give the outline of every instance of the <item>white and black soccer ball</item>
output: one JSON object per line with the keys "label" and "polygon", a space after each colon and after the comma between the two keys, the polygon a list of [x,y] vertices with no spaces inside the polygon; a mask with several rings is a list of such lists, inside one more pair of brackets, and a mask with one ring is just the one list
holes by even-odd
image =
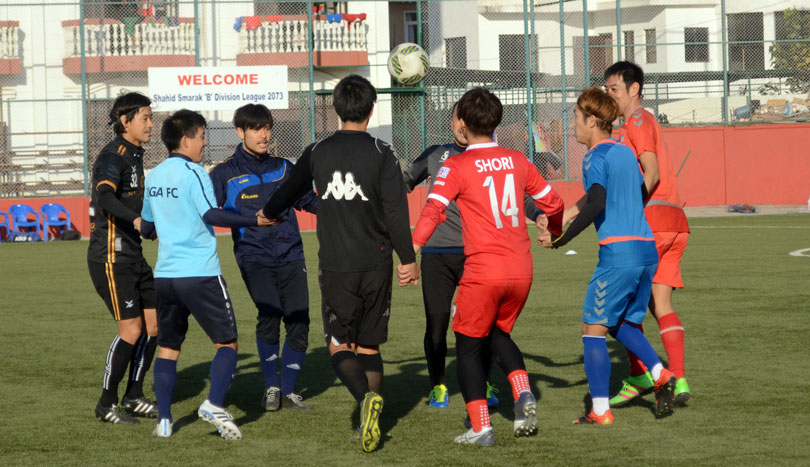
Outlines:
{"label": "white and black soccer ball", "polygon": [[427,73],[429,66],[428,55],[419,45],[412,43],[401,43],[394,48],[390,53],[387,64],[390,75],[399,83],[408,86],[414,85],[423,80]]}

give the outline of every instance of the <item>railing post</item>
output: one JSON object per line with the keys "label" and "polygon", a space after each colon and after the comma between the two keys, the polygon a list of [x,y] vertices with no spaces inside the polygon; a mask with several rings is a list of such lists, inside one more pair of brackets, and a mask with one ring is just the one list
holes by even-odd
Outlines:
{"label": "railing post", "polygon": [[589,38],[588,15],[587,0],[583,0],[583,20],[584,42],[583,46],[584,52],[585,83],[586,88],[590,86],[590,78],[589,47]]}
{"label": "railing post", "polygon": [[561,58],[561,81],[562,99],[561,103],[562,107],[561,112],[562,117],[563,143],[563,156],[565,168],[564,173],[565,178],[569,179],[568,156],[568,119],[566,115],[567,99],[566,67],[565,58],[565,49],[564,28],[565,24],[564,7],[564,2],[560,0],[559,5],[560,40]]}
{"label": "railing post", "polygon": [[85,1],[81,0],[80,3],[79,33],[80,31],[81,75],[82,103],[82,126],[83,148],[83,155],[84,195],[89,197],[89,150],[88,146],[89,142],[87,116],[88,118],[87,99],[87,80],[86,67],[85,44],[85,26],[84,22],[85,16]]}
{"label": "railing post", "polygon": [[194,0],[194,38],[195,60],[195,66],[198,67],[200,66],[200,43],[199,38],[200,34],[199,23],[199,0]]}
{"label": "railing post", "polygon": [[617,57],[618,61],[622,61],[622,44],[621,21],[621,0],[616,0],[616,11],[617,33]]}
{"label": "railing post", "polygon": [[314,45],[313,28],[313,0],[308,0],[307,4],[308,8],[307,19],[308,32],[307,30],[308,50],[308,69],[309,93],[310,133],[311,143],[314,143],[316,139],[315,124],[315,109],[314,76],[313,49]]}
{"label": "railing post", "polygon": [[[421,145],[420,149],[420,153],[426,149],[426,103],[425,104],[426,97],[426,93],[422,92],[419,99],[420,130],[420,141]],[[423,47],[422,34],[422,0],[417,0],[416,4],[417,28],[417,44],[421,47]]]}
{"label": "railing post", "polygon": [[724,125],[728,124],[728,75],[727,52],[727,28],[726,15],[725,0],[721,0],[721,22],[722,26],[721,35],[722,58],[723,68],[723,86],[722,109],[722,121]]}
{"label": "railing post", "polygon": [[534,163],[534,148],[533,125],[533,110],[531,104],[531,93],[532,95],[531,82],[530,55],[531,51],[529,34],[528,15],[528,0],[523,0],[524,26],[524,44],[525,66],[526,100],[527,116],[527,139],[528,145],[527,150],[528,152],[527,157]]}

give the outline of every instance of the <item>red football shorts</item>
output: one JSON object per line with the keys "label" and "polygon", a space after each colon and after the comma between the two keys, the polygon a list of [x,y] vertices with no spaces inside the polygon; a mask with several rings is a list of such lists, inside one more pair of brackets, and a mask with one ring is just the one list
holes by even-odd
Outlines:
{"label": "red football shorts", "polygon": [[520,280],[514,280],[508,283],[497,285],[482,281],[467,280],[463,278],[459,285],[455,302],[456,308],[452,327],[453,331],[471,337],[485,337],[489,335],[493,324],[506,333],[510,333],[527,299],[532,283],[532,279]]}
{"label": "red football shorts", "polygon": [[683,284],[681,272],[681,259],[688,243],[689,232],[653,232],[658,253],[659,259],[659,263],[657,271],[653,279],[653,284],[661,284],[668,285],[675,288],[683,288]]}

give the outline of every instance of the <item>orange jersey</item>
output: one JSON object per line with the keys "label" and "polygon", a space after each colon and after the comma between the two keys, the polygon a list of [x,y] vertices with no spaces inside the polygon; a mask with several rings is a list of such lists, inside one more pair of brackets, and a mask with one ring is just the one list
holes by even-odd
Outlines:
{"label": "orange jersey", "polygon": [[637,157],[648,151],[656,154],[660,176],[659,181],[653,191],[645,209],[645,215],[652,231],[657,232],[665,231],[672,232],[689,232],[689,227],[678,193],[677,181],[671,160],[668,154],[666,144],[661,134],[660,128],[654,115],[639,106],[618,130],[618,139],[633,150]]}

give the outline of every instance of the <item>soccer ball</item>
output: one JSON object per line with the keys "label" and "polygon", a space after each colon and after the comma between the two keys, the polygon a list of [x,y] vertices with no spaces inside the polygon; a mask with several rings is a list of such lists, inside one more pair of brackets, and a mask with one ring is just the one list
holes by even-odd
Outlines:
{"label": "soccer ball", "polygon": [[387,64],[390,75],[398,82],[407,86],[414,85],[424,79],[429,67],[428,55],[419,45],[412,43],[403,43],[396,46],[390,53]]}

